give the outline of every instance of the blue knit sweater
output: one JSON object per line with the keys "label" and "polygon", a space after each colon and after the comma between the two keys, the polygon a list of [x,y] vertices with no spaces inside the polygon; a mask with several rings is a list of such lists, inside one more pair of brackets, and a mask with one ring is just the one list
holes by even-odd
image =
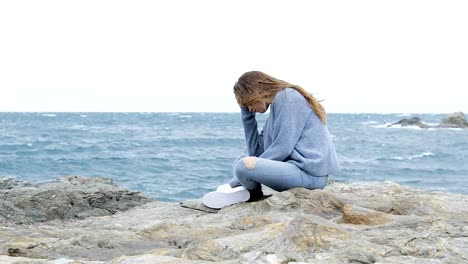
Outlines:
{"label": "blue knit sweater", "polygon": [[257,122],[255,118],[255,113],[250,113],[247,107],[241,107],[242,118],[248,151],[249,155],[271,160],[290,162],[294,164],[312,176],[324,176],[332,174],[338,171],[339,169],[334,146],[327,128],[312,109],[306,99],[298,92],[295,89],[287,88],[277,93],[270,107],[270,113],[264,125],[263,130],[259,133],[257,127]]}

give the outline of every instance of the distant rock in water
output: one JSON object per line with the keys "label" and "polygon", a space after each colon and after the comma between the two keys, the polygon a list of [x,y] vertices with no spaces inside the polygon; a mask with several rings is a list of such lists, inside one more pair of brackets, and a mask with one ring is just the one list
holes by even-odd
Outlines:
{"label": "distant rock in water", "polygon": [[153,201],[153,200],[139,193],[126,190],[114,184],[111,179],[95,177],[91,178],[76,176],[69,176],[67,177],[62,177],[52,182],[35,185],[28,183],[7,178],[0,179],[0,223],[4,220],[20,224],[28,224],[36,222],[43,222],[58,219],[62,220],[71,219],[81,219],[93,216],[101,216],[110,215]]}
{"label": "distant rock in water", "polygon": [[414,117],[410,118],[405,118],[397,122],[390,125],[391,126],[395,125],[399,125],[403,127],[413,126],[417,126],[423,128],[429,128],[430,126],[430,125],[423,123],[419,117]]}
{"label": "distant rock in water", "polygon": [[448,115],[443,119],[439,126],[439,127],[456,128],[468,128],[468,123],[466,120],[463,112],[457,112]]}
{"label": "distant rock in water", "polygon": [[405,118],[395,123],[388,125],[387,127],[397,126],[405,127],[414,126],[422,128],[468,128],[468,123],[466,120],[463,112],[455,112],[457,113],[448,114],[442,121],[439,125],[429,125],[425,123],[418,117]]}

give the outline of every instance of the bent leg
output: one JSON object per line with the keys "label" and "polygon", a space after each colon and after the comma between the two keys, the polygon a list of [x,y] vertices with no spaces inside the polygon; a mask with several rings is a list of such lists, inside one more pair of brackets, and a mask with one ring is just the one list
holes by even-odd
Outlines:
{"label": "bent leg", "polygon": [[309,189],[321,189],[325,187],[327,182],[327,177],[318,177],[310,176],[295,165],[291,163],[270,160],[253,157],[246,157],[234,164],[234,176],[243,186],[249,190],[257,190],[261,189],[261,183],[277,191],[282,191],[297,187],[303,187]]}
{"label": "bent leg", "polygon": [[[238,186],[241,186],[241,184],[235,175],[234,171],[233,174],[233,176],[228,183],[231,187],[232,188],[234,188]],[[240,157],[236,159],[233,163],[233,168],[235,168],[240,161],[241,163],[242,157]]]}

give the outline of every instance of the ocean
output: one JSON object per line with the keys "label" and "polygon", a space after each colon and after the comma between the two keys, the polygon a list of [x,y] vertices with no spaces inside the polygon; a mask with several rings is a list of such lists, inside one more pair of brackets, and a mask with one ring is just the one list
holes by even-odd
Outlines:
{"label": "ocean", "polygon": [[[10,177],[35,183],[52,181],[61,176],[76,175],[93,177],[98,176],[112,178],[115,183],[133,191],[139,191],[159,201],[179,201],[197,198],[229,180],[232,175],[232,164],[235,159],[246,154],[244,135],[239,113],[0,113],[0,177]],[[429,190],[468,194],[468,129],[429,129],[390,127],[385,126],[408,116],[420,116],[425,123],[439,123],[446,114],[332,114],[328,114],[328,126],[334,142],[342,170],[328,179],[351,182],[370,181],[392,181],[411,187]],[[268,114],[256,114],[260,129]]]}

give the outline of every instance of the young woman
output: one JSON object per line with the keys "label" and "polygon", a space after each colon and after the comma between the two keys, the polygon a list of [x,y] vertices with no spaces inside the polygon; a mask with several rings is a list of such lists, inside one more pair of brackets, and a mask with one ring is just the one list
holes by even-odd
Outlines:
{"label": "young woman", "polygon": [[[297,187],[301,187],[309,189],[323,189],[327,183],[328,176],[339,170],[334,146],[326,125],[326,114],[324,109],[314,97],[299,86],[275,78],[259,71],[251,71],[243,74],[234,86],[235,97],[241,108],[241,114],[249,156],[237,160],[232,167],[234,176],[229,183],[219,186],[217,190],[203,195],[202,202],[209,208],[221,208],[239,202],[257,200],[263,196],[261,189],[262,184],[278,191],[282,191]],[[259,133],[257,128],[256,113],[265,113],[269,107],[270,112],[261,132]]]}

